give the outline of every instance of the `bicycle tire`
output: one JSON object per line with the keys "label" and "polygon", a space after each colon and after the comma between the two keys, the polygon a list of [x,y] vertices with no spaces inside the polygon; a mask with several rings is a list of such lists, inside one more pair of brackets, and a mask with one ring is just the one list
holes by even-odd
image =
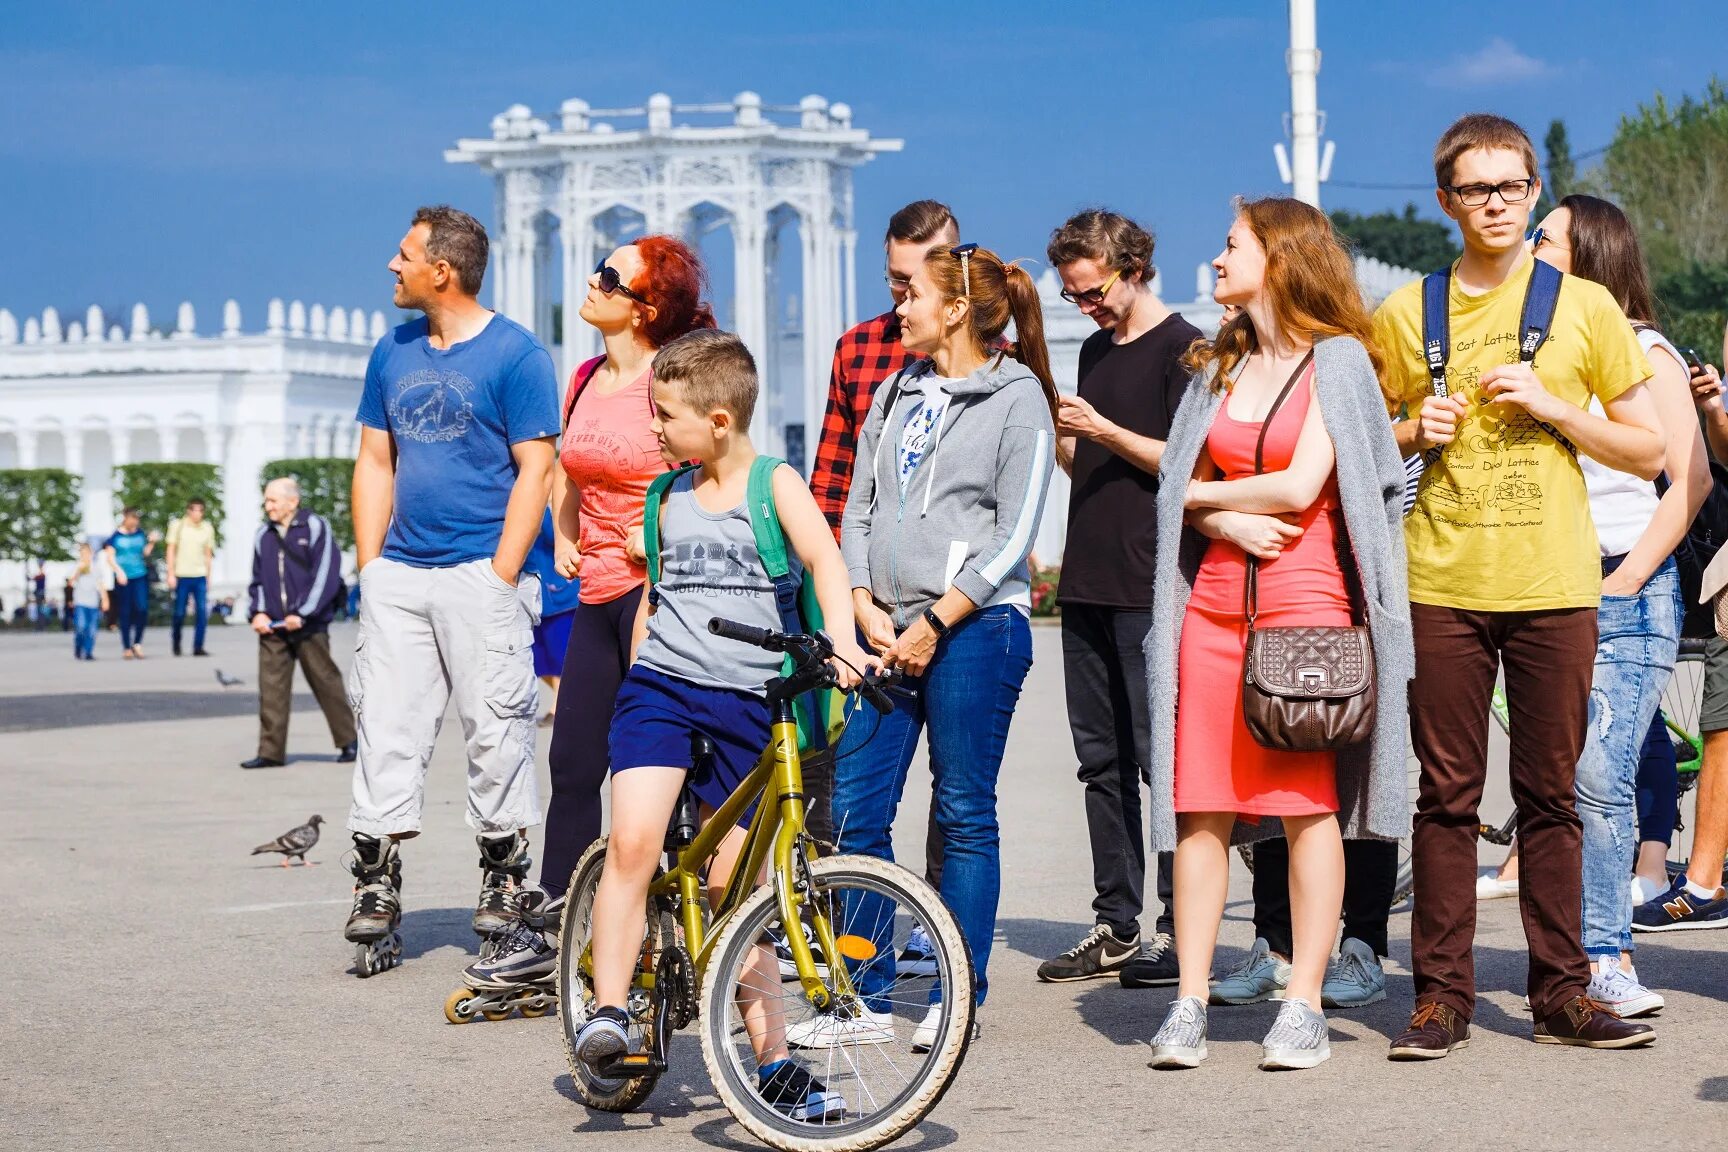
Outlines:
{"label": "bicycle tire", "polygon": [[[558,984],[561,1031],[574,1091],[588,1107],[607,1112],[629,1112],[643,1104],[660,1078],[656,1072],[617,1081],[599,1078],[575,1053],[576,1035],[592,1010],[592,990],[580,962],[590,935],[593,901],[603,869],[608,837],[601,837],[588,848],[573,870],[560,927]],[[656,961],[665,941],[665,931],[655,910],[649,907],[645,941]],[[633,1019],[631,1041],[640,1042],[642,1025]]]}
{"label": "bicycle tire", "polygon": [[[904,1135],[928,1115],[952,1084],[970,1044],[974,1009],[974,974],[960,926],[927,882],[889,861],[859,856],[832,856],[810,864],[811,899],[836,895],[843,887],[896,900],[908,921],[923,925],[934,950],[948,1016],[911,1080],[878,1113],[851,1121],[809,1123],[793,1120],[768,1106],[755,1091],[755,1074],[734,1058],[733,1014],[734,991],[753,951],[780,915],[773,886],[759,886],[731,919],[717,941],[704,977],[700,1034],[703,1057],[714,1088],[733,1117],[755,1137],[781,1152],[858,1152],[878,1148]],[[843,957],[824,956],[818,941],[816,959],[832,971],[845,965]],[[831,921],[836,936],[845,935],[846,923]],[[805,1004],[794,983],[785,986]],[[849,1046],[843,1045],[826,1050],[844,1054]],[[832,1080],[834,1055],[829,1056],[829,1075]],[[869,1045],[852,1048],[860,1055]]]}

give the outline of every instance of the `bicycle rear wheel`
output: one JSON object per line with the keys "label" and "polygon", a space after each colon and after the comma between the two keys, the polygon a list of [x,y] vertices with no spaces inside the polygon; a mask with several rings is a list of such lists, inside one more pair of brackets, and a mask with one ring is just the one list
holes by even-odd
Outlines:
{"label": "bicycle rear wheel", "polygon": [[[956,1075],[971,1039],[975,978],[961,931],[937,893],[919,878],[890,862],[860,856],[835,856],[811,863],[807,906],[830,925],[839,955],[828,955],[818,938],[812,949],[833,1002],[821,1011],[813,1008],[797,981],[781,982],[771,948],[782,926],[774,888],[759,887],[727,925],[708,964],[703,987],[701,1041],[706,1066],[721,1100],[747,1130],[772,1147],[793,1152],[849,1152],[880,1147],[909,1131],[936,1105]],[[741,1000],[763,1009],[754,1019],[769,1060],[778,1055],[781,1028],[811,1046],[788,1049],[789,1066],[822,1082],[830,1104],[821,1114],[799,1120],[765,1098],[758,1076],[759,1066]],[[935,976],[899,974],[894,960],[914,926],[923,926],[934,955]],[[932,1013],[932,997],[939,995],[941,1009]]]}
{"label": "bicycle rear wheel", "polygon": [[1674,671],[1663,693],[1661,705],[1670,739],[1675,751],[1679,805],[1670,857],[1670,869],[1676,859],[1682,867],[1691,854],[1692,821],[1687,818],[1687,795],[1695,786],[1702,763],[1701,711],[1705,671],[1704,642],[1683,639]]}

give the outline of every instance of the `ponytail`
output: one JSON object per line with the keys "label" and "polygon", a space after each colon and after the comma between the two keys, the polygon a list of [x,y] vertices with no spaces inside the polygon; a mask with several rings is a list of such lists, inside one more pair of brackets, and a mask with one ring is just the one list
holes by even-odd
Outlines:
{"label": "ponytail", "polygon": [[943,300],[967,299],[968,303],[967,323],[980,353],[988,356],[1012,321],[1018,338],[1003,351],[1027,367],[1040,382],[1054,422],[1057,412],[1058,396],[1050,368],[1040,301],[1035,281],[1023,267],[1002,261],[994,252],[970,244],[954,249],[938,247],[926,254],[925,265]]}
{"label": "ponytail", "polygon": [[1040,382],[1054,423],[1058,410],[1058,395],[1049,363],[1048,351],[1043,329],[1041,305],[1035,282],[1027,271],[1016,264],[1008,264],[1004,266],[1007,301],[1018,338],[1007,347],[1008,354],[1028,368]]}

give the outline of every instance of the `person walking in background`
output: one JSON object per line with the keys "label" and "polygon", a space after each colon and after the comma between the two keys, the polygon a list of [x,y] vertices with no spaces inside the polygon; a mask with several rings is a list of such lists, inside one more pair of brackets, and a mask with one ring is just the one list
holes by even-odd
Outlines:
{"label": "person walking in background", "polygon": [[580,307],[580,318],[601,332],[604,354],[576,368],[563,399],[564,428],[552,499],[556,570],[563,579],[580,579],[578,605],[571,621],[549,751],[551,790],[540,884],[548,897],[547,916],[557,918],[570,877],[583,852],[601,834],[601,789],[609,774],[609,734],[617,693],[630,664],[631,633],[647,574],[642,530],[646,492],[653,479],[667,469],[653,427],[652,360],[660,348],[690,331],[715,328],[711,307],[701,299],[707,277],[696,252],[679,238],[655,234],[616,249],[595,268]]}
{"label": "person walking in background", "polygon": [[94,660],[95,640],[102,613],[108,608],[109,596],[94,563],[94,555],[88,541],[79,543],[76,567],[68,582],[72,607],[71,611],[75,618],[74,653],[76,659]]}
{"label": "person walking in background", "polygon": [[[1180,989],[1153,1041],[1153,1068],[1193,1068],[1206,1058],[1208,980],[1226,897],[1229,843],[1283,833],[1288,843],[1292,930],[1287,990],[1263,1045],[1262,1069],[1310,1068],[1330,1058],[1321,988],[1345,888],[1344,837],[1397,840],[1407,827],[1404,697],[1413,666],[1400,532],[1404,467],[1384,421],[1375,352],[1349,255],[1321,211],[1290,198],[1243,202],[1214,266],[1217,302],[1241,310],[1188,358],[1196,374],[1163,454],[1152,628],[1148,641],[1154,847],[1174,847]],[[1263,745],[1246,726],[1243,666],[1255,628],[1346,628],[1365,624],[1372,649],[1374,712],[1370,739],[1347,746],[1298,751]]]}
{"label": "person walking in background", "polygon": [[363,606],[348,690],[359,721],[350,828],[355,844],[356,895],[344,933],[351,942],[382,947],[400,923],[400,841],[420,832],[426,773],[447,707],[454,703],[466,749],[466,822],[476,832],[482,881],[470,925],[482,937],[502,931],[514,921],[516,891],[531,866],[525,829],[541,821],[534,769],[537,693],[531,653],[539,590],[523,568],[549,499],[558,421],[556,376],[549,353],[527,329],[479,304],[490,248],[484,227],[466,212],[443,205],[419,208],[391,263],[396,307],[424,313],[387,333],[374,348],[357,414],[362,430],[352,489],[352,514]]}
{"label": "person walking in background", "polygon": [[278,767],[285,765],[295,665],[299,665],[327,721],[341,763],[354,762],[357,753],[354,715],[348,705],[341,673],[331,655],[327,628],[334,614],[341,587],[341,554],[327,520],[300,506],[301,493],[294,478],[278,478],[264,487],[265,524],[258,529],[253,542],[252,577],[248,592],[248,613],[251,629],[259,635],[259,743],[256,756],[239,764],[244,770]]}
{"label": "person walking in background", "polygon": [[1046,253],[1064,286],[1061,294],[1099,327],[1080,347],[1077,395],[1060,398],[1056,459],[1073,480],[1059,593],[1068,715],[1084,795],[1093,869],[1095,926],[1076,946],[1038,967],[1039,980],[1061,982],[1115,975],[1129,988],[1176,983],[1171,855],[1157,857],[1157,888],[1163,906],[1153,937],[1143,945],[1140,926],[1146,866],[1142,781],[1148,762],[1147,682],[1143,643],[1150,626],[1155,555],[1158,472],[1166,439],[1190,377],[1181,359],[1202,332],[1163,304],[1152,290],[1154,238],[1148,231],[1118,213],[1092,208],[1073,217],[1053,233]]}
{"label": "person walking in background", "polygon": [[149,561],[160,535],[153,531],[147,535],[140,526],[141,514],[137,507],[128,507],[123,510],[121,526],[103,543],[103,556],[112,573],[115,586],[113,596],[118,612],[118,622],[124,659],[144,659],[142,644],[149,607]]}
{"label": "person walking in background", "polygon": [[[976,1001],[985,1001],[1001,881],[996,785],[1012,719],[1032,657],[1028,556],[1053,467],[1055,397],[1037,291],[1029,272],[971,244],[932,250],[914,273],[898,310],[905,347],[923,357],[879,389],[859,440],[859,460],[847,500],[842,539],[860,631],[887,666],[900,668],[918,694],[878,724],[850,724],[836,752],[833,811],[840,851],[893,859],[891,828],[922,730],[928,732],[935,815],[945,849],[940,892],[965,934],[976,971]],[[891,953],[864,964],[857,980],[865,1011],[851,1019],[826,1014],[791,1029],[793,1044],[811,1048],[880,1041],[892,1018],[882,994],[897,973]],[[913,1034],[913,1046],[931,1044],[941,1009],[933,1007]],[[1009,350],[994,349],[1011,320],[1018,339]]]}
{"label": "person walking in background", "polygon": [[[1546,343],[1527,345],[1525,308],[1537,267],[1523,240],[1541,189],[1534,150],[1523,129],[1501,117],[1477,113],[1454,122],[1435,145],[1438,206],[1459,225],[1464,254],[1440,281],[1448,336],[1428,344],[1422,281],[1394,291],[1375,315],[1375,338],[1385,358],[1385,390],[1402,452],[1429,458],[1406,529],[1417,674],[1410,692],[1411,736],[1422,774],[1413,836],[1415,909],[1410,933],[1417,1002],[1409,1027],[1391,1046],[1391,1059],[1440,1059],[1467,1042],[1474,1007],[1478,806],[1485,786],[1489,698],[1502,669],[1511,720],[1509,769],[1524,852],[1520,904],[1529,951],[1529,996],[1537,1042],[1597,1048],[1640,1046],[1656,1038],[1648,1026],[1620,1021],[1588,995],[1592,972],[1581,939],[1583,849],[1574,782],[1586,739],[1603,576],[1579,454],[1648,480],[1662,469],[1665,442],[1655,404],[1644,385],[1651,369],[1628,320],[1606,288],[1574,275],[1558,284]],[[1606,416],[1588,410],[1594,397]]]}
{"label": "person walking in background", "polygon": [[173,656],[182,656],[182,632],[189,599],[194,611],[194,656],[208,656],[205,645],[208,616],[207,587],[214,554],[215,530],[206,518],[206,503],[195,497],[186,504],[184,515],[171,524],[166,536],[167,586],[174,596],[171,620],[171,640]]}
{"label": "person walking in background", "polygon": [[557,570],[555,551],[555,532],[552,514],[549,507],[543,516],[541,528],[523,569],[539,578],[541,593],[541,618],[534,628],[533,660],[535,675],[551,689],[552,705],[538,722],[542,727],[555,723],[557,697],[561,683],[561,673],[568,648],[572,619],[578,603],[580,582],[566,577]]}

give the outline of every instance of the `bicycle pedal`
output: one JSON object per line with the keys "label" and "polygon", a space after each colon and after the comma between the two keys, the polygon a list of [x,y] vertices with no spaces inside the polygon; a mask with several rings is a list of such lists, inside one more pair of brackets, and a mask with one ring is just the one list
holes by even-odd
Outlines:
{"label": "bicycle pedal", "polygon": [[611,1057],[596,1067],[595,1074],[604,1079],[627,1079],[649,1074],[659,1074],[668,1071],[667,1061],[655,1059],[650,1053],[640,1052]]}

